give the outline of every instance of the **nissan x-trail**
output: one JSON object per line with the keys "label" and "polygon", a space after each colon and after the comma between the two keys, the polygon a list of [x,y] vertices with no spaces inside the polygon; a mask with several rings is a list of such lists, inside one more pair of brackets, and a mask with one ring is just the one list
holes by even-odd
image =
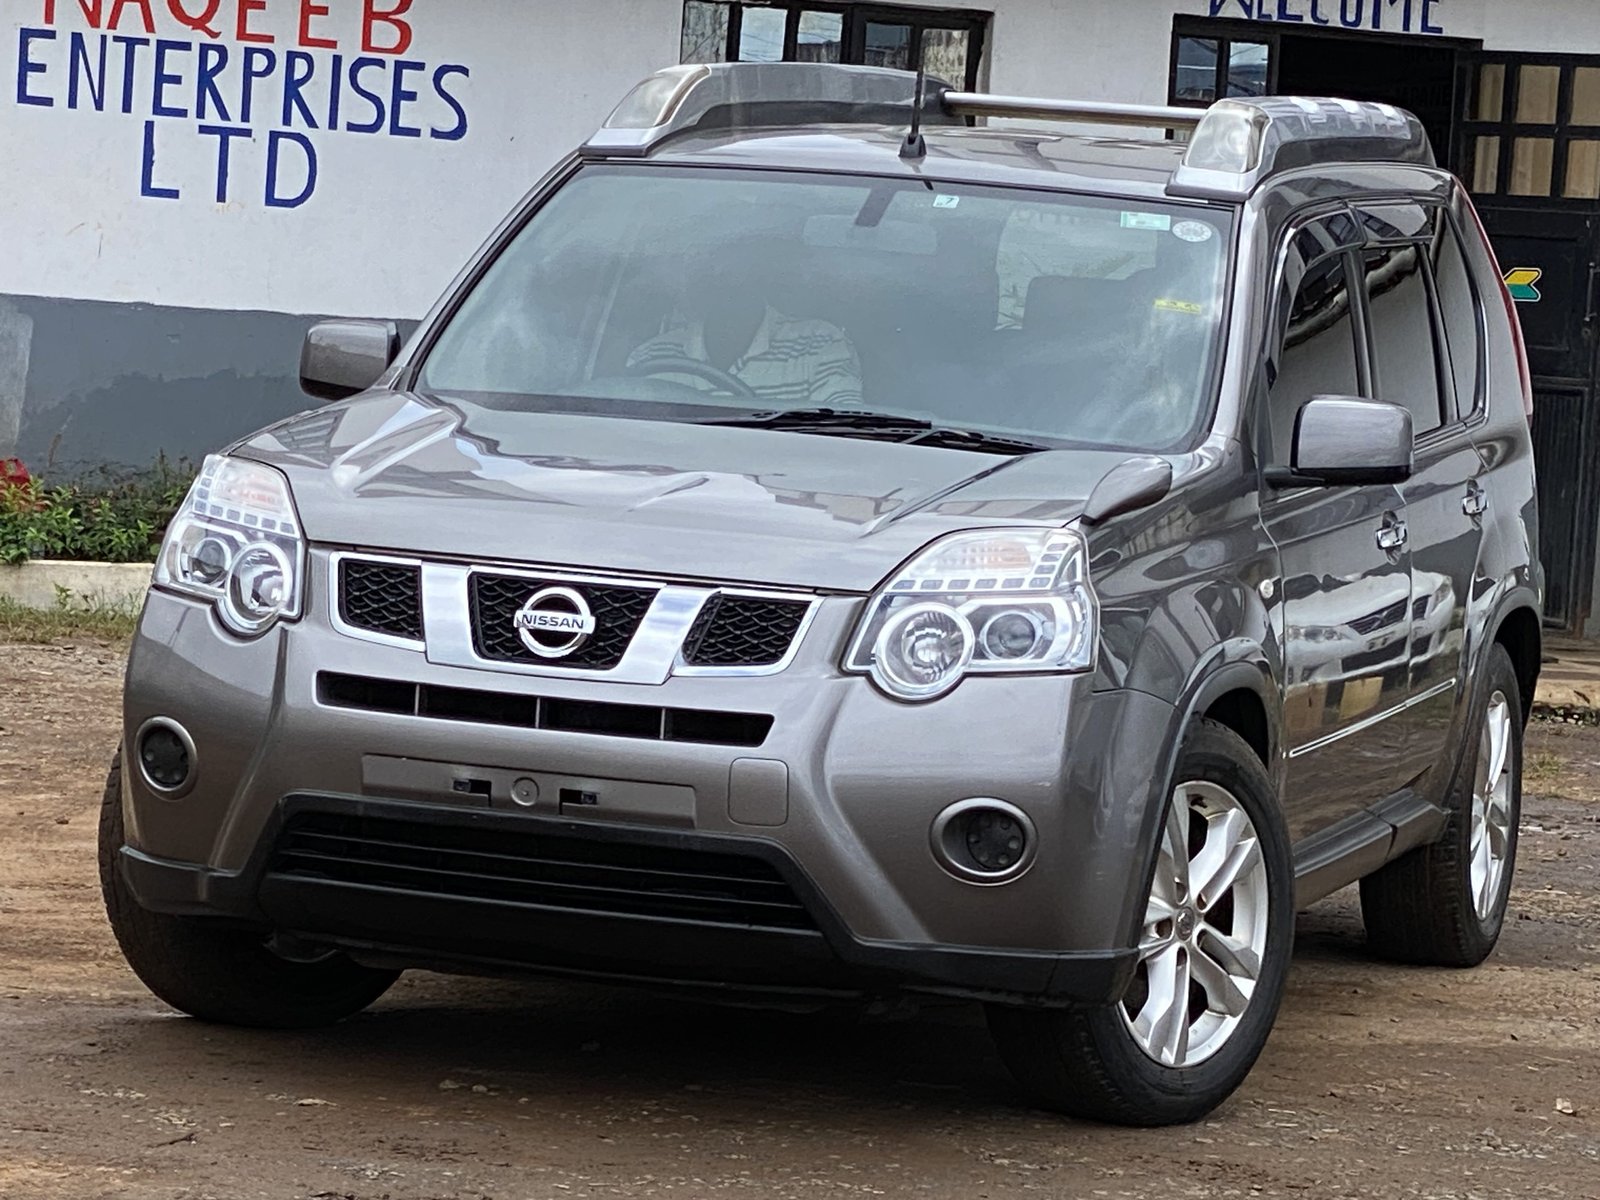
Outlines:
{"label": "nissan x-trail", "polygon": [[1263,1048],[1283,993],[1297,908],[1357,881],[1371,950],[1404,961],[1466,967],[1488,955],[1502,927],[1516,848],[1523,728],[1540,662],[1540,587],[1526,364],[1514,315],[1473,208],[1410,115],[1387,106],[1282,98],[1220,102],[1205,112],[969,95],[900,72],[812,65],[671,67],[640,84],[590,142],[535,187],[404,345],[386,323],[335,321],[312,329],[300,367],[305,390],[329,402],[209,457],[167,535],[128,665],[123,746],[105,793],[102,871],[109,916],[130,964],[160,998],[201,1019],[271,1027],[333,1022],[372,1004],[404,969],[557,975],[821,1000],[918,992],[979,1000],[1019,1084],[1042,1104],[1089,1118],[1149,1124],[1195,1119],[1232,1093]]}

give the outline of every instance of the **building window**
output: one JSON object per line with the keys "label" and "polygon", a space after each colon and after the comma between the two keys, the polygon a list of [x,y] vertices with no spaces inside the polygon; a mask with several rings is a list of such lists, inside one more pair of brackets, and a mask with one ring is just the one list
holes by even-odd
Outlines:
{"label": "building window", "polygon": [[816,62],[879,66],[911,70],[920,67],[933,76],[966,90],[976,90],[988,13],[959,9],[926,9],[880,5],[791,2],[759,3],[742,0],[685,0],[680,56],[681,62]]}
{"label": "building window", "polygon": [[1583,200],[1600,199],[1600,68],[1576,65],[1570,61],[1530,61],[1530,56],[1509,56],[1475,63],[1466,99],[1461,144],[1465,157],[1463,176],[1478,195],[1541,199],[1556,198]]}
{"label": "building window", "polygon": [[1175,35],[1169,92],[1169,103],[1185,106],[1206,107],[1220,98],[1268,95],[1272,60],[1269,42],[1241,38],[1198,36],[1180,32]]}

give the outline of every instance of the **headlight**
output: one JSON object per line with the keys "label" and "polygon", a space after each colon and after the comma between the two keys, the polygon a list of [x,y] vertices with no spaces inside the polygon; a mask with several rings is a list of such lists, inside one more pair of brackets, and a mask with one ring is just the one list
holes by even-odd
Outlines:
{"label": "headlight", "polygon": [[868,673],[887,694],[903,700],[927,700],[946,693],[968,673],[1083,671],[1092,667],[1096,636],[1097,605],[1088,580],[1087,550],[1082,536],[1074,528],[960,533],[939,540],[905,565],[871,600],[846,658],[847,669]]}
{"label": "headlight", "polygon": [[1301,628],[1297,631],[1291,630],[1291,637],[1297,632],[1301,640],[1310,643],[1320,643],[1338,640],[1346,635],[1341,627],[1323,626],[1310,626]]}
{"label": "headlight", "polygon": [[227,628],[245,637],[262,633],[279,619],[299,616],[304,574],[304,544],[287,480],[273,468],[241,459],[210,455],[166,533],[153,579],[158,586],[211,601]]}

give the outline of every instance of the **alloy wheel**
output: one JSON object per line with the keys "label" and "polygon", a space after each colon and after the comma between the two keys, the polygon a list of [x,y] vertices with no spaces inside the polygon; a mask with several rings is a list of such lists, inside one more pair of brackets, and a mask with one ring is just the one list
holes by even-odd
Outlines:
{"label": "alloy wheel", "polygon": [[1192,1067],[1217,1053],[1237,1029],[1254,993],[1266,947],[1269,901],[1267,873],[1255,826],[1237,798],[1222,785],[1197,780],[1176,787],[1169,805],[1139,945],[1139,963],[1134,981],[1119,1007],[1126,1027],[1146,1055],[1166,1067]]}
{"label": "alloy wheel", "polygon": [[1514,733],[1509,703],[1505,694],[1497,689],[1489,700],[1481,733],[1471,800],[1469,855],[1470,884],[1476,913],[1480,921],[1489,920],[1497,903],[1509,860],[1512,828],[1512,790],[1513,780],[1511,744]]}

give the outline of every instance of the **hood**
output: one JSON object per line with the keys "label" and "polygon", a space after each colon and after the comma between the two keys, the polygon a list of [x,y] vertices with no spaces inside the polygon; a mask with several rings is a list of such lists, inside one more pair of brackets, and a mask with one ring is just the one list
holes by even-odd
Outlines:
{"label": "hood", "polygon": [[870,590],[912,553],[946,532],[997,525],[1061,525],[1077,516],[1094,485],[1126,452],[1054,450],[1016,457],[843,437],[572,414],[490,409],[462,400],[376,392],[287,420],[236,446],[232,452],[277,467],[289,477],[305,532],[314,542],[387,551],[847,592]]}

